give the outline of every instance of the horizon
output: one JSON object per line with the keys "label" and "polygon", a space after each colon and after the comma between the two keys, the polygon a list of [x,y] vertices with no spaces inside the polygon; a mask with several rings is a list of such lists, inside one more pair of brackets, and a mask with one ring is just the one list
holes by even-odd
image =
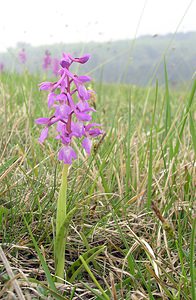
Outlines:
{"label": "horizon", "polygon": [[23,44],[25,48],[25,45],[32,48],[38,48],[45,47],[45,49],[47,49],[52,46],[59,45],[57,44],[64,45],[70,45],[89,44],[103,44],[119,42],[128,41],[133,41],[146,38],[150,38],[150,37],[154,39],[163,38],[167,36],[173,36],[191,34],[196,34],[196,30],[192,30],[194,31],[187,31],[185,32],[181,31],[174,33],[170,32],[162,34],[157,34],[155,33],[154,35],[150,34],[144,34],[131,39],[117,39],[102,41],[93,41],[95,40],[84,42],[77,41],[75,42],[55,42],[51,44],[32,45],[31,43],[28,43],[24,41],[18,41],[17,44],[8,48],[4,51],[1,51],[0,49],[0,54],[6,53],[9,52],[10,49],[16,49],[21,48],[20,45],[20,43],[23,48]]}

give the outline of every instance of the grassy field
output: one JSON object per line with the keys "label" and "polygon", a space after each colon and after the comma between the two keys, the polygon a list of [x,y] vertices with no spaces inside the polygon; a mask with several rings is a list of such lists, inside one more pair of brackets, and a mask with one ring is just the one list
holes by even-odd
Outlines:
{"label": "grassy field", "polygon": [[38,85],[43,79],[27,74],[18,75],[0,74],[0,121],[1,133],[0,154],[1,158],[0,175],[0,299],[51,299],[134,299],[195,299],[194,241],[196,225],[194,212],[195,164],[196,138],[195,130],[194,97],[196,81],[176,90],[170,88],[165,70],[166,83],[164,87],[159,86],[143,88],[134,86],[93,84],[98,96],[94,104],[97,110],[93,120],[101,123],[106,134],[101,140],[97,138],[92,155],[88,159],[78,146],[79,158],[69,170],[68,185],[68,212],[75,206],[77,210],[67,226],[68,236],[65,255],[66,259],[66,280],[64,284],[54,284],[53,239],[57,200],[62,166],[57,160],[58,142],[50,138],[41,146],[37,141],[41,128],[34,123],[34,119],[47,115],[47,93],[38,91]]}

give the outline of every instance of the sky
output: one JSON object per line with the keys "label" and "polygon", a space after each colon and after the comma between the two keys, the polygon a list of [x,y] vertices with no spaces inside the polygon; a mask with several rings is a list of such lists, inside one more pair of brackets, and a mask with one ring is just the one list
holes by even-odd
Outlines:
{"label": "sky", "polygon": [[29,43],[34,46],[43,45],[49,45],[55,43],[67,43],[97,41],[111,41],[121,39],[131,39],[142,35],[151,34],[149,35],[159,34],[174,33],[178,26],[178,32],[196,31],[196,0],[96,0],[32,0],[0,0],[1,15],[0,18],[0,52],[6,51],[7,47],[13,47],[19,42],[24,42]]}

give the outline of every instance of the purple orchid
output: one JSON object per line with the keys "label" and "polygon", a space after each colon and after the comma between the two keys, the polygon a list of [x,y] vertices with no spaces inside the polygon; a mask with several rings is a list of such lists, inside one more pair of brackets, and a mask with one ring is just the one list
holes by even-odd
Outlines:
{"label": "purple orchid", "polygon": [[48,70],[51,65],[52,61],[50,52],[47,50],[46,49],[45,54],[43,61],[43,65],[42,66],[44,70]]}
{"label": "purple orchid", "polygon": [[18,54],[19,60],[21,64],[25,64],[27,59],[26,54],[26,52],[24,48],[22,49],[21,50]]}
{"label": "purple orchid", "polygon": [[0,72],[1,74],[4,70],[4,64],[2,63],[0,63]]}
{"label": "purple orchid", "polygon": [[73,138],[81,139],[81,144],[86,153],[90,155],[92,144],[92,138],[96,137],[104,133],[99,127],[102,125],[95,123],[88,123],[92,118],[90,113],[96,110],[89,105],[88,101],[95,93],[91,90],[86,89],[85,84],[92,79],[88,76],[78,76],[72,73],[69,69],[73,62],[83,64],[89,60],[90,56],[89,54],[76,58],[73,57],[69,54],[64,53],[62,58],[59,63],[58,68],[58,73],[60,77],[57,82],[42,82],[39,86],[40,90],[49,90],[48,101],[48,108],[53,110],[53,115],[49,118],[38,118],[35,122],[40,125],[44,125],[44,127],[39,138],[39,142],[42,143],[47,138],[50,126],[56,123],[56,128],[57,134],[56,139],[61,141],[62,145],[63,145],[58,154],[58,159],[66,164],[70,164],[77,158],[77,154],[71,145]]}
{"label": "purple orchid", "polygon": [[77,156],[74,150],[71,146],[65,146],[61,148],[58,155],[58,159],[63,161],[65,165],[66,164],[70,164],[72,163],[72,159],[76,159],[77,157]]}

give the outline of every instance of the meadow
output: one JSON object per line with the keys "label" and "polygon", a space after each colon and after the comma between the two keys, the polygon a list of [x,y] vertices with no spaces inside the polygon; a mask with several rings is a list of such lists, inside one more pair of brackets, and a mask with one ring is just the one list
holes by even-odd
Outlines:
{"label": "meadow", "polygon": [[35,119],[47,115],[46,92],[39,92],[38,85],[44,78],[26,73],[20,74],[0,73],[0,125],[1,131],[0,154],[1,158],[0,177],[0,299],[92,299],[96,300],[111,299],[115,300],[126,299],[195,299],[194,241],[196,226],[194,210],[195,184],[195,156],[196,148],[195,117],[195,97],[196,81],[189,82],[182,87],[172,88],[167,80],[168,75],[165,67],[165,84],[160,87],[158,81],[154,86],[140,87],[132,85],[93,83],[93,88],[96,92],[96,99],[91,100],[97,111],[92,120],[101,123],[105,134],[94,142],[92,155],[88,158],[75,142],[79,157],[70,168],[68,179],[68,200],[67,211],[76,208],[67,225],[67,236],[65,255],[65,265],[66,279],[64,283],[54,283],[53,240],[57,197],[60,184],[61,165],[56,156],[59,146],[59,142],[49,138],[42,146],[38,142],[40,127],[35,124]]}

